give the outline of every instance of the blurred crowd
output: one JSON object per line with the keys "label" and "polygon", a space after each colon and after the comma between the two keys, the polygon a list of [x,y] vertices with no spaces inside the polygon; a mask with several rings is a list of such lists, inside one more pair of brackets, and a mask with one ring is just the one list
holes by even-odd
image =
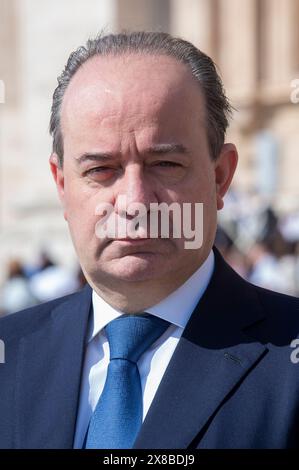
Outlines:
{"label": "blurred crowd", "polygon": [[[294,211],[283,216],[278,217],[274,210],[266,204],[261,203],[260,199],[244,199],[238,194],[231,191],[226,201],[226,209],[220,214],[218,230],[216,237],[216,246],[231,266],[243,277],[253,284],[283,293],[299,297],[299,212]],[[0,315],[9,314],[30,306],[69,294],[81,288],[86,282],[83,273],[79,268],[74,272],[54,262],[47,253],[42,253],[36,263],[28,265],[17,259],[13,259],[8,263],[6,280],[0,288]]]}
{"label": "blurred crowd", "polygon": [[37,304],[49,301],[55,298],[72,293],[81,288],[86,282],[83,274],[80,268],[74,271],[58,264],[54,262],[48,254],[44,252],[41,253],[37,262],[30,264],[23,263],[18,259],[11,259],[8,264],[6,280],[0,288],[0,315],[6,315]]}
{"label": "blurred crowd", "polygon": [[285,211],[283,215],[278,216],[266,199],[251,195],[246,195],[230,191],[226,200],[225,210],[220,215],[220,222],[216,238],[216,245],[230,265],[243,277],[253,284],[282,293],[294,296],[299,296],[299,210],[294,209]]}

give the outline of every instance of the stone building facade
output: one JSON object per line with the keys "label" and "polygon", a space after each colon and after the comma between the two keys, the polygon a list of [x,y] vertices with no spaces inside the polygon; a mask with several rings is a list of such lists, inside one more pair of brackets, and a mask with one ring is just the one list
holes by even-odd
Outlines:
{"label": "stone building facade", "polygon": [[48,125],[52,94],[56,84],[56,78],[62,69],[69,52],[100,31],[108,32],[129,29],[165,30],[189,40],[213,57],[220,71],[229,97],[236,111],[227,137],[239,146],[240,163],[234,186],[243,191],[256,193],[262,198],[269,198],[278,212],[299,208],[298,162],[299,136],[299,95],[295,88],[299,80],[299,0],[87,0],[64,0],[60,1],[42,0],[0,0],[0,239],[0,283],[6,261],[13,256],[29,260],[42,248],[48,249],[56,258],[67,264],[74,263],[74,254],[47,163],[51,145],[48,133]]}

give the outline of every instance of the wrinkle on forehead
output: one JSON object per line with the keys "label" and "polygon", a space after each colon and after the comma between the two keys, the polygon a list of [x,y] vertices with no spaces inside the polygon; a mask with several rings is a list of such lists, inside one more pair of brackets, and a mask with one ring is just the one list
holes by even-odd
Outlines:
{"label": "wrinkle on forehead", "polygon": [[62,107],[62,129],[78,129],[88,121],[90,126],[97,125],[99,120],[109,123],[109,119],[119,118],[127,125],[137,117],[141,121],[144,114],[148,117],[158,115],[168,117],[170,107],[178,113],[187,109],[196,114],[204,122],[204,110],[202,93],[199,85],[187,67],[171,57],[166,56],[136,55],[138,54],[124,56],[94,57],[81,66],[70,82],[64,97]]}

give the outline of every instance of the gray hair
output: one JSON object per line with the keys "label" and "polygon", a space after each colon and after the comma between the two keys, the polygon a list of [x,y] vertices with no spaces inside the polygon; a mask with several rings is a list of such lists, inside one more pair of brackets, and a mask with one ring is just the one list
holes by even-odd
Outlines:
{"label": "gray hair", "polygon": [[60,165],[63,165],[63,140],[60,117],[61,106],[65,91],[76,71],[89,59],[95,56],[117,56],[129,53],[138,53],[169,56],[188,66],[192,74],[199,83],[205,99],[207,118],[207,134],[210,152],[213,159],[217,158],[224,142],[225,135],[232,109],[225,94],[221,79],[211,58],[198,49],[192,44],[182,39],[173,37],[167,33],[159,32],[131,32],[129,33],[111,34],[103,36],[99,35],[94,39],[88,40],[86,46],[82,46],[70,54],[64,70],[58,78],[58,85],[54,92],[51,112],[50,127],[50,133],[53,138],[53,150],[58,156]]}

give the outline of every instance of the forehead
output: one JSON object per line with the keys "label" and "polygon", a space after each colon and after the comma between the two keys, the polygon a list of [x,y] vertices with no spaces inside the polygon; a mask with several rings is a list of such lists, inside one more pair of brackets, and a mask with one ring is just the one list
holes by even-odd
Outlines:
{"label": "forehead", "polygon": [[155,122],[159,120],[166,122],[189,119],[204,120],[204,109],[203,98],[199,83],[195,79],[188,67],[175,59],[164,55],[133,54],[119,56],[95,57],[90,59],[80,67],[72,79],[65,93],[63,100],[61,112],[62,130],[81,128],[87,123],[91,126],[99,124],[109,126],[116,121],[126,127],[136,127],[140,122],[143,126],[145,120]]}

